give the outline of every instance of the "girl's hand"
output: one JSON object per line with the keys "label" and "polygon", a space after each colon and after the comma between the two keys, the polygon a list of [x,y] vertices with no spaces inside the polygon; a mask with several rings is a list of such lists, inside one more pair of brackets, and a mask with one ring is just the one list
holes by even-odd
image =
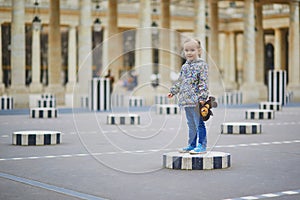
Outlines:
{"label": "girl's hand", "polygon": [[172,93],[168,93],[167,97],[168,95],[168,98],[172,98],[173,96],[173,94]]}
{"label": "girl's hand", "polygon": [[205,103],[205,101],[200,101],[199,103],[203,106]]}

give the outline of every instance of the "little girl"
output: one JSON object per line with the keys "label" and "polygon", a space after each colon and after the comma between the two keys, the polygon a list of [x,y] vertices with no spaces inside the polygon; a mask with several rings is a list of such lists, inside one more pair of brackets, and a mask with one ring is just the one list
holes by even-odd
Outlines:
{"label": "little girl", "polygon": [[206,128],[204,122],[200,116],[199,111],[199,103],[204,104],[204,103],[208,97],[208,66],[206,62],[200,58],[201,52],[201,42],[193,39],[188,39],[184,42],[183,47],[184,54],[186,61],[182,66],[179,77],[177,81],[170,89],[168,96],[170,98],[179,93],[179,103],[178,101],[179,106],[184,108],[186,115],[187,122],[188,128],[188,143],[187,147],[180,149],[179,152],[184,153],[188,152],[192,154],[198,154],[206,152],[207,139],[206,134]]}

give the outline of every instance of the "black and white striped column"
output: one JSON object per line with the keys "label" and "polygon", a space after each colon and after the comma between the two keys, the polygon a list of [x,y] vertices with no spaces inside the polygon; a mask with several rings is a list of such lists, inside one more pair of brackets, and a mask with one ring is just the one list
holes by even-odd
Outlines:
{"label": "black and white striped column", "polygon": [[24,146],[31,145],[47,145],[60,144],[61,142],[61,133],[56,131],[48,131],[36,130],[34,131],[24,131],[14,132],[12,135],[12,144],[15,145],[20,145]]}
{"label": "black and white striped column", "polygon": [[255,109],[251,110],[246,110],[246,117],[244,118],[249,119],[274,119],[275,117],[274,111],[272,110],[266,110]]}
{"label": "black and white striped column", "polygon": [[144,106],[145,102],[145,101],[144,97],[138,96],[130,96],[129,99],[129,107],[140,107]]}
{"label": "black and white striped column", "polygon": [[50,93],[45,93],[43,94],[30,94],[29,97],[29,107],[32,108],[37,107],[44,108],[48,107],[51,108],[55,108],[56,106],[56,99],[55,95],[54,95]]}
{"label": "black and white striped column", "polygon": [[259,106],[259,109],[267,110],[271,110],[278,111],[282,110],[282,106],[281,103],[277,102],[261,102]]}
{"label": "black and white striped column", "polygon": [[161,105],[156,105],[157,107],[157,114],[168,114],[166,115],[173,114],[178,114],[180,113],[180,109],[178,105],[174,104],[165,104]]}
{"label": "black and white striped column", "polygon": [[158,94],[154,96],[155,99],[154,100],[155,104],[160,104],[158,105],[165,104],[169,104],[169,99],[166,94]]}
{"label": "black and white striped column", "polygon": [[280,105],[285,105],[286,103],[286,90],[287,78],[286,71],[284,70],[269,70],[268,75],[268,101],[273,102],[278,102],[282,104]]}
{"label": "black and white striped column", "polygon": [[81,96],[80,98],[80,102],[81,108],[88,108],[89,106],[88,107],[89,103],[89,99],[88,96]]}
{"label": "black and white striped column", "polygon": [[243,122],[228,122],[226,123],[222,123],[221,126],[221,134],[259,134],[262,132],[262,128],[261,124],[257,123]]}
{"label": "black and white striped column", "polygon": [[56,102],[55,98],[51,98],[43,99],[44,98],[38,100],[38,107],[43,108],[47,108],[45,107],[51,108],[55,108],[56,106]]}
{"label": "black and white striped column", "polygon": [[89,96],[90,94],[89,103],[90,101],[89,105],[90,109],[96,111],[102,111],[109,110],[111,109],[111,105],[110,86],[110,79],[108,78],[93,78],[90,85],[90,89]]}
{"label": "black and white striped column", "polygon": [[140,123],[140,115],[136,114],[109,114],[107,117],[107,124],[116,125],[139,125]]}
{"label": "black and white striped column", "polygon": [[9,110],[13,109],[13,97],[4,95],[0,97],[1,101],[1,105],[0,110]]}
{"label": "black and white striped column", "polygon": [[30,117],[33,118],[57,118],[57,109],[55,108],[30,108]]}
{"label": "black and white striped column", "polygon": [[242,104],[243,100],[243,96],[242,92],[238,91],[233,91],[231,92],[225,92],[222,96],[218,98],[218,102],[221,104],[226,105],[235,105]]}
{"label": "black and white striped column", "polygon": [[171,152],[163,154],[163,167],[171,169],[192,170],[203,170],[222,169],[229,168],[231,165],[231,155],[228,153],[211,151],[204,154],[194,154],[192,155],[188,153],[185,153]]}
{"label": "black and white striped column", "polygon": [[[125,107],[125,105],[128,106],[128,100],[129,102],[128,97],[127,95],[115,93],[111,95],[111,103],[112,105],[110,106],[115,107]],[[127,103],[124,102],[126,102],[127,100]]]}

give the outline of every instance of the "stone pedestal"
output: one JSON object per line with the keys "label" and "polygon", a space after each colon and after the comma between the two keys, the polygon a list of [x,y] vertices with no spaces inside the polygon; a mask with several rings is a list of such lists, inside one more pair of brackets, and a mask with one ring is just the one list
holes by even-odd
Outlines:
{"label": "stone pedestal", "polygon": [[275,117],[275,112],[272,110],[267,110],[255,109],[251,109],[253,110],[248,110],[244,113],[246,114],[245,117],[247,119],[252,119],[250,120],[254,119],[258,120],[265,119],[274,119]]}
{"label": "stone pedestal", "polygon": [[282,110],[282,106],[281,103],[277,102],[260,102],[259,109],[267,110],[271,110],[278,111]]}
{"label": "stone pedestal", "polygon": [[179,114],[181,113],[180,110],[179,106],[175,104],[164,104],[162,105],[155,105],[157,106],[156,113],[159,114],[164,114],[168,115],[173,114]]}
{"label": "stone pedestal", "polygon": [[121,114],[111,114],[107,116],[107,124],[116,125],[139,125],[140,123],[140,115],[136,114],[124,113],[126,114],[119,113]]}
{"label": "stone pedestal", "polygon": [[24,131],[14,132],[12,135],[12,144],[15,145],[20,145],[25,146],[32,145],[30,146],[45,145],[60,144],[61,142],[61,133],[56,131],[48,131],[37,130],[33,131]]}
{"label": "stone pedestal", "polygon": [[200,154],[192,155],[188,153],[185,153],[171,152],[163,154],[163,167],[171,169],[197,170],[203,170],[220,169],[229,168],[231,165],[231,155],[228,153],[211,151],[204,154]]}
{"label": "stone pedestal", "polygon": [[262,128],[261,124],[257,123],[243,122],[228,122],[226,123],[222,123],[221,126],[221,134],[259,134],[262,132]]}

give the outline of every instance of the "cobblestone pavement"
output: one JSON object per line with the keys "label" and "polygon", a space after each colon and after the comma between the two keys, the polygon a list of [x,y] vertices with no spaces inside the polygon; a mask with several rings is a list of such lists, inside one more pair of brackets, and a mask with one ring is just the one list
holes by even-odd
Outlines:
{"label": "cobblestone pavement", "polygon": [[[234,199],[300,199],[300,105],[285,106],[282,111],[275,111],[275,119],[269,120],[245,120],[245,112],[250,106],[221,107],[214,110],[214,116],[207,122],[208,140],[209,150],[226,152],[231,154],[231,167],[227,169],[209,170],[174,170],[162,168],[162,153],[174,151],[186,145],[187,139],[187,128],[184,113],[173,115],[160,115],[155,113],[153,108],[144,108],[133,111],[141,116],[141,125],[110,125],[106,123],[107,115],[111,112],[89,112],[75,111],[65,112],[61,108],[58,118],[46,119],[31,119],[28,114],[0,113],[0,199],[12,200],[17,199],[27,200],[42,199],[112,199],[117,200],[122,199],[184,199],[211,200]],[[62,132],[62,143],[57,145],[37,146],[18,146],[12,145],[12,132],[24,130],[53,130]],[[222,122],[247,122],[261,122],[263,133],[254,135],[222,135],[220,129]]]}

